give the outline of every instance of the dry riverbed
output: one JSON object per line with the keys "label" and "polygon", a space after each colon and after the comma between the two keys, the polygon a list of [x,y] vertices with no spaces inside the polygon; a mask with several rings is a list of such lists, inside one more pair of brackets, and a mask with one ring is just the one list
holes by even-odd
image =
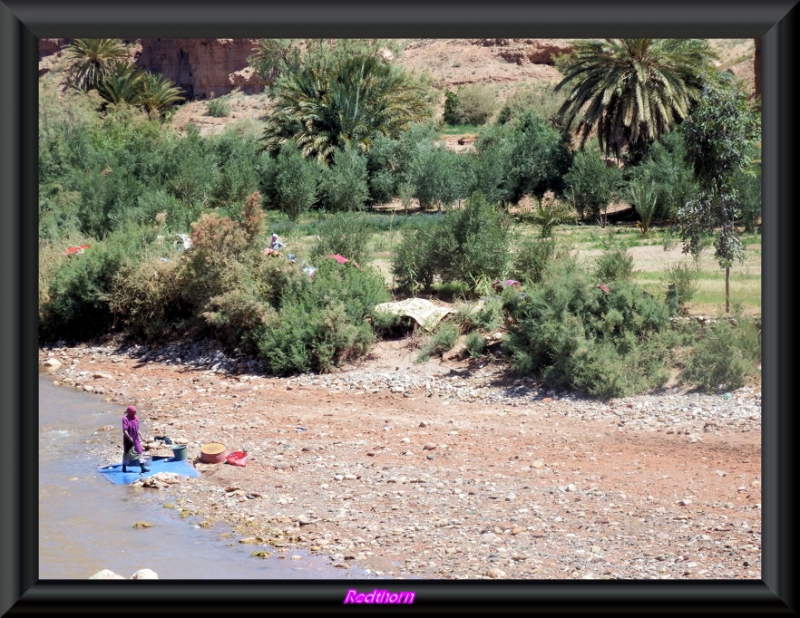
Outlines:
{"label": "dry riverbed", "polygon": [[[358,566],[380,576],[438,579],[761,579],[761,390],[757,384],[726,395],[701,395],[679,391],[601,402],[540,390],[532,381],[505,379],[497,362],[475,365],[463,360],[416,362],[408,341],[381,342],[368,360],[335,374],[283,378],[265,377],[256,364],[229,358],[202,344],[169,345],[155,351],[110,341],[88,346],[39,349],[40,360],[59,384],[98,393],[121,415],[125,405],[136,403],[151,454],[172,455],[170,449],[151,439],[161,435],[184,444],[201,477],[161,486],[169,503],[205,522],[229,522],[231,542],[251,542],[255,553],[301,548],[326,556],[343,569]],[[96,450],[99,465],[121,461],[120,428],[113,425],[99,427],[89,447]],[[219,441],[232,450],[248,450],[247,467],[199,463],[200,445]]]}

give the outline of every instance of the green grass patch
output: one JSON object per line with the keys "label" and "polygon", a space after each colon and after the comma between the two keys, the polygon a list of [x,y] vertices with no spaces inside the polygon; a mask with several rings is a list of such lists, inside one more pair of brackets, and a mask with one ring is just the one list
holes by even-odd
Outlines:
{"label": "green grass patch", "polygon": [[468,134],[476,134],[481,128],[477,125],[444,125],[439,130],[440,135],[454,136]]}

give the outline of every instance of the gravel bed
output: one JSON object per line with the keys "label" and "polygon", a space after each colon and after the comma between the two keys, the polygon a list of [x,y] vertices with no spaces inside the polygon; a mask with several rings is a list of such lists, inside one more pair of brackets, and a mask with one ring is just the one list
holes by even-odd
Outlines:
{"label": "gravel bed", "polygon": [[[365,366],[337,373],[278,379],[262,376],[256,362],[226,356],[207,344],[167,345],[155,351],[136,346],[59,346],[40,350],[40,360],[56,359],[52,377],[63,384],[97,393],[122,406],[134,396],[145,405],[151,435],[172,435],[189,446],[190,459],[197,457],[203,436],[212,434],[232,445],[246,444],[250,458],[245,468],[197,463],[201,478],[160,484],[176,507],[201,521],[230,523],[231,537],[269,552],[299,547],[327,556],[342,569],[357,565],[380,577],[479,579],[760,579],[761,549],[760,440],[761,392],[756,386],[714,395],[668,391],[658,394],[599,401],[543,390],[530,380],[507,380],[494,362],[470,371],[408,364],[395,370]],[[93,448],[109,462],[118,456],[116,427],[99,428]],[[156,455],[163,445],[149,444]]]}

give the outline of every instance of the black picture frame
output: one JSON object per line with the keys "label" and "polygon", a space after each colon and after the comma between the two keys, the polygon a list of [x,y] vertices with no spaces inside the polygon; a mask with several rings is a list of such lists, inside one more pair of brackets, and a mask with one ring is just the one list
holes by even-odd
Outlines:
{"label": "black picture frame", "polygon": [[[452,581],[410,580],[381,583],[384,588],[415,590],[416,602],[402,611],[439,611],[443,613],[642,613],[676,614],[687,611],[722,614],[795,613],[794,509],[791,498],[794,488],[792,344],[795,327],[790,302],[796,165],[797,133],[794,61],[799,34],[797,1],[731,3],[707,0],[647,3],[577,1],[468,4],[433,2],[350,4],[298,1],[289,3],[228,1],[208,4],[170,0],[126,2],[0,0],[0,265],[3,289],[0,301],[2,363],[0,371],[0,485],[4,493],[0,506],[0,614],[182,614],[247,614],[354,611],[342,605],[348,588],[364,588],[353,581],[47,581],[38,579],[37,374],[37,187],[37,40],[48,37],[364,37],[516,37],[569,38],[634,36],[723,38],[762,37],[763,147],[762,315],[763,329],[762,522],[762,580],[756,581]],[[382,610],[359,605],[358,612]]]}

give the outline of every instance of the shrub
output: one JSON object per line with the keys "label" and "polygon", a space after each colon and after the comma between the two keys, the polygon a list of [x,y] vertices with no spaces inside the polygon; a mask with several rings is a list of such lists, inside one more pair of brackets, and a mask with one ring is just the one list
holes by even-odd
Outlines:
{"label": "shrub", "polygon": [[433,283],[437,268],[438,254],[436,250],[436,228],[433,224],[416,229],[404,229],[400,241],[393,251],[391,258],[391,269],[395,287],[399,290],[414,293],[418,288],[429,289]]}
{"label": "shrub", "polygon": [[657,186],[654,181],[638,180],[631,180],[626,187],[625,194],[628,200],[634,207],[640,219],[637,223],[643,237],[647,237],[649,233],[657,208],[658,202],[658,195]]}
{"label": "shrub", "polygon": [[504,275],[508,261],[509,233],[510,224],[506,216],[486,200],[481,193],[473,193],[462,210],[448,212],[443,219],[436,231],[434,246],[428,248],[432,253],[431,259],[436,265],[436,271],[444,281],[463,282],[474,289],[481,279],[493,280]]}
{"label": "shrub", "polygon": [[277,320],[256,329],[255,340],[259,355],[273,374],[286,375],[301,372],[329,372],[341,362],[354,359],[366,353],[374,340],[374,335],[369,323],[375,306],[390,299],[380,275],[368,268],[358,268],[350,263],[340,264],[334,260],[326,260],[320,263],[313,280],[290,295],[282,295]]}
{"label": "shrub", "polygon": [[410,181],[414,187],[414,195],[419,201],[421,208],[425,209],[436,207],[440,210],[444,207],[451,205],[463,196],[466,179],[464,158],[440,144],[436,145],[429,142],[421,142],[412,152],[412,159],[409,165],[409,173]]}
{"label": "shrub", "polygon": [[495,329],[501,326],[504,322],[503,303],[499,297],[490,297],[480,306],[469,313],[469,319],[474,328],[486,331]]}
{"label": "shrub", "polygon": [[320,170],[315,160],[304,158],[299,148],[294,140],[288,140],[281,147],[276,159],[266,159],[262,164],[260,188],[264,198],[265,205],[273,205],[286,213],[290,221],[294,222],[317,201]]}
{"label": "shrub", "polygon": [[522,240],[518,245],[512,264],[512,269],[516,277],[527,283],[537,283],[541,281],[548,266],[556,256],[557,250],[557,244],[554,238],[529,237]]}
{"label": "shrub", "polygon": [[207,102],[207,110],[206,115],[212,117],[220,118],[229,116],[231,112],[230,105],[227,100],[221,98],[219,99],[214,99]]}
{"label": "shrub", "polygon": [[109,308],[118,324],[123,325],[130,335],[150,340],[156,339],[168,333],[176,321],[189,315],[183,291],[183,282],[181,278],[182,264],[176,260],[163,261],[161,257],[155,255],[143,260],[124,264],[115,274],[109,297]]}
{"label": "shrub", "polygon": [[509,222],[506,216],[493,206],[479,193],[474,193],[468,200],[464,208],[448,212],[431,226],[417,231],[405,230],[402,239],[392,254],[392,271],[396,286],[401,289],[410,291],[420,287],[429,289],[438,276],[443,284],[462,284],[472,291],[478,290],[483,282],[489,282],[502,276],[507,268],[509,239]]}
{"label": "shrub", "polygon": [[324,168],[321,175],[320,190],[324,205],[328,208],[335,211],[355,211],[362,210],[370,195],[368,184],[366,161],[365,157],[358,151],[349,147],[344,149],[338,149],[334,151],[332,163],[329,167]]}
{"label": "shrub", "polygon": [[555,198],[553,194],[549,192],[540,198],[533,198],[535,206],[532,213],[528,214],[525,218],[540,227],[540,234],[541,238],[548,238],[552,236],[553,231],[557,225],[569,222],[575,220],[575,215],[571,208],[564,202]]}
{"label": "shrub", "polygon": [[609,166],[597,150],[579,151],[575,156],[569,170],[564,177],[565,193],[569,196],[578,215],[582,220],[586,218],[601,219],[614,197],[622,179],[622,171],[615,165]]}
{"label": "shrub", "polygon": [[310,254],[311,260],[317,260],[321,257],[333,254],[339,254],[360,264],[364,263],[368,256],[368,244],[373,234],[369,221],[363,215],[351,213],[339,213],[325,217],[316,242],[311,249]]}
{"label": "shrub", "polygon": [[447,322],[443,322],[437,330],[429,339],[426,343],[421,346],[420,351],[417,357],[417,362],[424,362],[428,360],[433,356],[438,356],[452,349],[455,345],[459,336],[459,329],[453,323]]}
{"label": "shrub", "polygon": [[556,93],[550,84],[542,83],[515,90],[506,100],[497,117],[497,124],[505,124],[519,117],[532,110],[538,115],[550,120],[554,117],[564,98],[563,93]]}
{"label": "shrub", "polygon": [[525,375],[539,375],[548,388],[572,389],[599,397],[624,396],[659,386],[666,380],[664,368],[670,350],[659,334],[668,330],[669,316],[665,306],[632,284],[621,282],[601,288],[590,283],[584,274],[568,264],[564,267],[558,264],[541,283],[526,287],[526,295],[503,293],[504,305],[509,314],[507,338],[503,341],[503,350],[507,353],[512,371]]}
{"label": "shrub", "polygon": [[468,354],[473,358],[477,358],[485,354],[487,347],[486,341],[481,333],[475,331],[470,333],[466,336],[464,344]]}
{"label": "shrub", "polygon": [[47,300],[40,310],[40,333],[44,338],[78,340],[108,332],[114,319],[109,306],[109,301],[114,279],[119,269],[127,262],[137,260],[144,246],[155,241],[155,231],[145,228],[133,228],[110,235],[105,241],[94,241],[83,254],[72,255],[60,265],[53,275],[46,296]]}
{"label": "shrub", "polygon": [[699,289],[699,270],[697,264],[676,263],[669,265],[666,271],[666,279],[669,287],[674,286],[674,294],[679,307],[684,305],[692,299]]}
{"label": "shrub", "polygon": [[447,90],[445,92],[444,114],[443,118],[446,123],[452,126],[463,125],[480,125],[487,122],[496,109],[496,102],[493,90],[483,85],[473,84],[459,87],[457,93]]}
{"label": "shrub", "polygon": [[695,385],[700,389],[707,392],[713,392],[719,389],[733,390],[744,386],[746,377],[754,373],[756,364],[760,359],[760,335],[754,323],[740,319],[735,327],[727,320],[719,319],[713,327],[708,327],[688,355],[680,376],[682,381]]}
{"label": "shrub", "polygon": [[505,181],[507,189],[507,201],[515,205],[526,195],[543,196],[548,190],[560,195],[563,190],[564,176],[569,169],[572,155],[562,135],[550,126],[547,121],[531,111],[525,114],[517,120],[507,125],[511,146],[506,165]]}
{"label": "shrub", "polygon": [[634,260],[632,255],[630,255],[626,249],[611,247],[607,247],[596,259],[595,264],[594,275],[597,280],[604,283],[614,281],[625,281],[630,279],[633,273]]}
{"label": "shrub", "polygon": [[733,182],[736,193],[735,201],[741,223],[746,233],[755,232],[758,228],[762,216],[761,165],[756,165],[753,170],[739,172],[735,174]]}

